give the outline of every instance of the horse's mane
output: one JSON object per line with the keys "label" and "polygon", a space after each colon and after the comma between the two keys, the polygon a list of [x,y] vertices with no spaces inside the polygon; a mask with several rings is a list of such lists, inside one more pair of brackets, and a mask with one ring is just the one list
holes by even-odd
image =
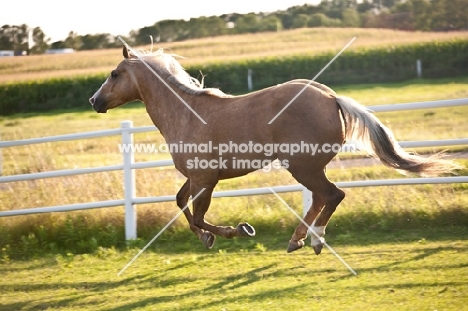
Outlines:
{"label": "horse's mane", "polygon": [[[203,78],[201,84],[197,79],[190,76],[176,59],[179,56],[175,54],[168,54],[163,51],[163,49],[160,49],[155,52],[147,51],[148,50],[139,51],[140,57],[152,67],[162,78],[166,79],[183,91],[190,94],[199,95],[203,95],[203,94],[221,97],[230,97],[230,96],[215,88],[204,88],[203,83]],[[138,57],[131,54],[127,61],[132,62],[139,61]]]}

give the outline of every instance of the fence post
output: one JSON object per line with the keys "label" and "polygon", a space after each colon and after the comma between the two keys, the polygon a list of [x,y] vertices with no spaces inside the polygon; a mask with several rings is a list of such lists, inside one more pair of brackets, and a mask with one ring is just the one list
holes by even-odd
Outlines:
{"label": "fence post", "polygon": [[312,192],[307,189],[308,188],[303,187],[302,193],[303,207],[303,217],[305,217],[305,216],[309,210],[312,204]]}
{"label": "fence post", "polygon": [[422,64],[420,59],[417,59],[416,64],[417,77],[420,78],[422,77]]}
{"label": "fence post", "polygon": [[[306,188],[304,186],[302,191],[303,209],[303,219],[311,207],[312,205],[313,198],[312,197],[312,192]],[[310,230],[308,230],[308,235],[310,232]]]}
{"label": "fence post", "polygon": [[248,69],[248,75],[247,80],[248,86],[248,90],[251,91],[253,90],[252,73],[254,72],[250,69]]}
{"label": "fence post", "polygon": [[[133,201],[136,192],[135,185],[135,177],[134,170],[130,167],[134,162],[133,148],[129,147],[133,145],[133,135],[130,131],[133,125],[133,121],[122,121],[121,124],[122,133],[121,135],[122,139],[123,171],[124,184],[125,218],[125,236],[126,240],[137,239],[136,209]],[[126,149],[125,146],[129,146]]]}

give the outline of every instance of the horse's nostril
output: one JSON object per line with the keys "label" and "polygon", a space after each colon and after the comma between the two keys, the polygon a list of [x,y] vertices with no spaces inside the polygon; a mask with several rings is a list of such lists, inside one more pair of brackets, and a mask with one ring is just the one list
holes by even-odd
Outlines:
{"label": "horse's nostril", "polygon": [[94,105],[94,100],[95,102],[94,97],[91,97],[89,100],[90,104],[93,105]]}

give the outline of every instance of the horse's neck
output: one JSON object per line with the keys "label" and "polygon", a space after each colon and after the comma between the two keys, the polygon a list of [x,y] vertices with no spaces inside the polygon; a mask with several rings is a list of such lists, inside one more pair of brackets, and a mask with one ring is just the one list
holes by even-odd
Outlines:
{"label": "horse's neck", "polygon": [[181,90],[177,87],[170,83],[166,82],[169,86],[169,88],[158,79],[157,81],[157,85],[150,86],[146,89],[141,87],[143,101],[145,104],[147,112],[155,125],[157,127],[161,130],[166,140],[173,138],[178,136],[178,132],[192,127],[192,122],[202,122],[196,118],[188,107],[194,104],[199,100],[198,95],[189,94]]}

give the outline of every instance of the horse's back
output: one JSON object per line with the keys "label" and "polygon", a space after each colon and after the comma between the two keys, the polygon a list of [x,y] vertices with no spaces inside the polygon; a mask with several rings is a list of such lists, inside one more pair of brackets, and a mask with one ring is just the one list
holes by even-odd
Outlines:
{"label": "horse's back", "polygon": [[206,120],[213,128],[219,139],[232,139],[243,141],[255,140],[259,142],[282,142],[287,143],[305,140],[318,143],[341,143],[344,139],[344,128],[334,91],[320,84],[312,85],[307,85],[306,80],[295,80],[244,95],[230,98],[219,98],[220,104],[210,104],[205,106],[211,111],[211,118]]}
{"label": "horse's back", "polygon": [[314,87],[326,93],[327,94],[334,96],[337,96],[336,92],[334,90],[327,86],[318,82],[310,80],[304,79],[294,79],[296,80],[292,80],[285,83],[288,84],[300,84],[304,86],[308,85],[309,86]]}
{"label": "horse's back", "polygon": [[332,128],[341,129],[339,106],[336,102],[336,93],[329,88],[321,84],[309,85],[293,81],[281,85],[276,91],[282,95],[276,98],[282,98],[273,104],[276,109],[281,108],[281,110],[288,104],[287,108],[277,117],[277,121],[286,122],[297,122],[312,123],[317,127],[332,130]]}

